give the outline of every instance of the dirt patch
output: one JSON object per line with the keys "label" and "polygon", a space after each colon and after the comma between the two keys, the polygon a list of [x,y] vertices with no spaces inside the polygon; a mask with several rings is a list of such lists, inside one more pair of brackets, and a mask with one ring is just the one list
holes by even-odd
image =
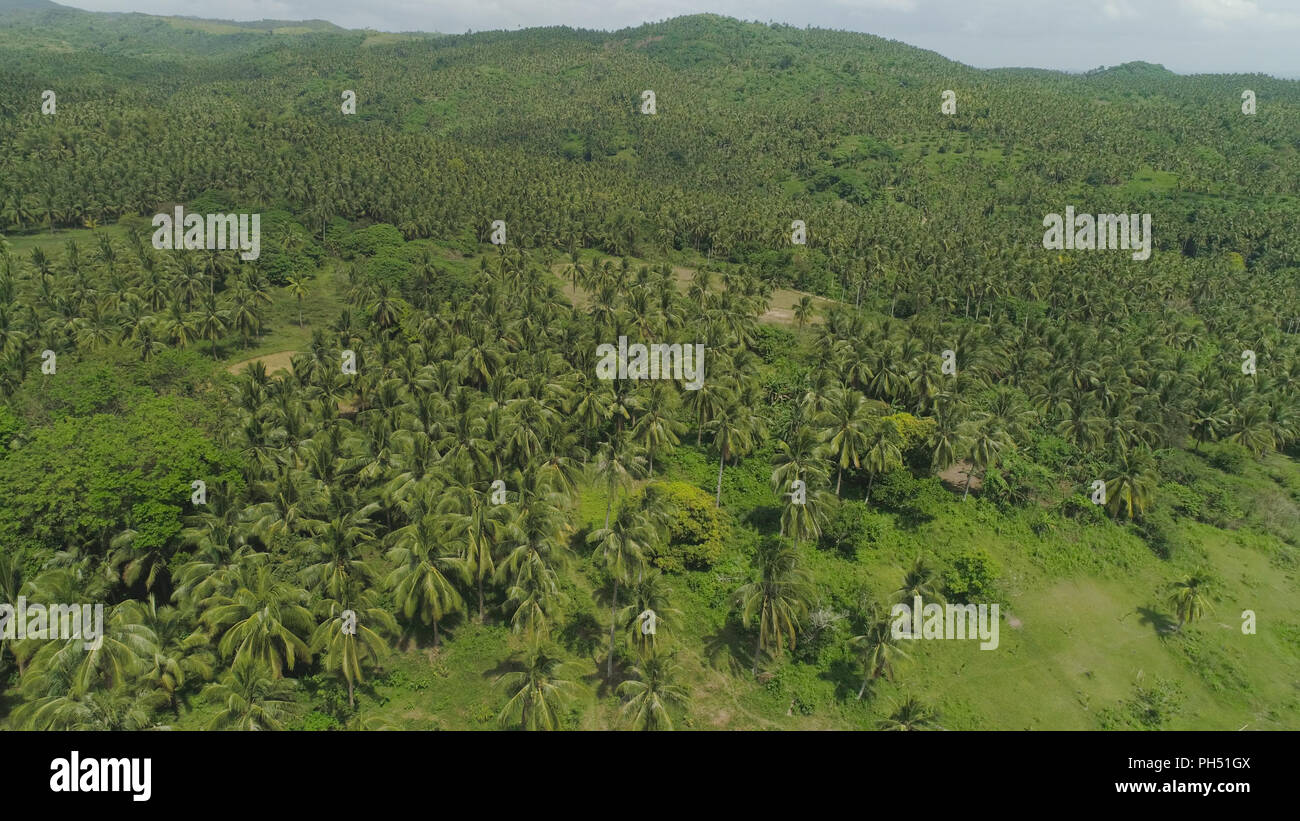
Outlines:
{"label": "dirt patch", "polygon": [[778,324],[789,325],[796,324],[796,320],[792,311],[786,309],[770,308],[759,317],[759,321]]}
{"label": "dirt patch", "polygon": [[[968,475],[976,468],[968,461],[963,460],[955,463],[947,469],[938,474],[939,478],[951,489],[960,492],[964,492]],[[978,491],[982,486],[982,480],[977,476],[970,476],[970,491]]]}
{"label": "dirt patch", "polygon": [[246,370],[251,363],[261,361],[264,365],[268,374],[273,374],[279,371],[292,371],[292,357],[298,353],[297,351],[282,351],[262,356],[250,358],[230,365],[227,369],[231,374],[239,374]]}

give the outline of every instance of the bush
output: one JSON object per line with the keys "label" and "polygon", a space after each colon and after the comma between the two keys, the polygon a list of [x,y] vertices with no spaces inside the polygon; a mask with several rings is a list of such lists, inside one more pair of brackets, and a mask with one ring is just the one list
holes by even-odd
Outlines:
{"label": "bush", "polygon": [[1207,478],[1196,481],[1191,489],[1203,498],[1204,504],[1200,520],[1221,528],[1228,528],[1241,520],[1246,514],[1237,501],[1235,495],[1224,483],[1216,479]]}
{"label": "bush", "polygon": [[22,430],[22,422],[7,408],[0,405],[0,458],[3,458],[11,440]]}
{"label": "bush", "polygon": [[1159,474],[1174,482],[1189,486],[1198,479],[1208,474],[1204,463],[1191,453],[1177,449],[1161,449],[1154,452]]}
{"label": "bush", "polygon": [[404,292],[407,288],[412,272],[412,265],[397,252],[384,248],[380,253],[366,263],[365,268],[365,277],[370,282],[377,283],[386,283],[396,290]]}
{"label": "bush", "polygon": [[936,426],[935,419],[926,417],[918,417],[906,412],[899,412],[882,417],[881,421],[893,424],[900,437],[900,448],[904,461],[910,464],[928,464],[930,456],[928,442]]}
{"label": "bush", "polygon": [[992,558],[981,548],[969,548],[955,557],[944,575],[944,583],[949,597],[961,602],[969,602],[984,595],[990,591],[998,576],[998,570]]}
{"label": "bush", "polygon": [[655,566],[667,571],[708,568],[721,557],[729,531],[729,527],[724,513],[714,506],[714,499],[706,492],[685,482],[652,482],[642,493],[656,495],[663,505],[668,517],[668,540],[653,552],[651,558]]}
{"label": "bush", "polygon": [[820,543],[824,546],[838,551],[847,557],[853,558],[861,549],[872,547],[878,543],[883,532],[883,526],[880,518],[872,514],[864,502],[852,500],[845,500],[836,507],[823,530]]}
{"label": "bush", "polygon": [[372,256],[385,248],[400,248],[405,244],[405,238],[395,226],[385,223],[378,223],[355,231],[344,239],[340,244],[345,259],[352,259],[358,256]]}
{"label": "bush", "polygon": [[1230,442],[1221,442],[1207,454],[1207,459],[1212,466],[1227,473],[1240,474],[1244,471],[1246,465],[1252,458],[1250,452],[1243,446]]}
{"label": "bush", "polygon": [[1057,509],[1062,516],[1075,520],[1090,522],[1099,522],[1104,520],[1104,507],[1093,503],[1089,495],[1081,493],[1075,493],[1062,500]]}
{"label": "bush", "polygon": [[1048,470],[1013,451],[1006,456],[1000,466],[988,468],[982,486],[982,496],[1004,507],[1025,505],[1034,498],[1048,493],[1052,485],[1052,475]]}
{"label": "bush", "polygon": [[872,504],[888,509],[910,519],[921,519],[926,517],[932,509],[948,499],[948,495],[937,478],[930,477],[918,479],[908,471],[900,469],[892,471],[876,478],[871,497]]}
{"label": "bush", "polygon": [[770,364],[780,358],[788,357],[797,350],[797,340],[794,333],[787,329],[769,325],[758,325],[755,329],[753,350],[766,362]]}
{"label": "bush", "polygon": [[1173,558],[1179,545],[1178,530],[1168,510],[1162,509],[1157,509],[1142,519],[1139,525],[1141,536],[1156,556],[1167,560]]}
{"label": "bush", "polygon": [[1198,519],[1202,519],[1205,500],[1203,496],[1195,490],[1177,482],[1167,482],[1159,486],[1159,496],[1163,499],[1167,499],[1175,511]]}

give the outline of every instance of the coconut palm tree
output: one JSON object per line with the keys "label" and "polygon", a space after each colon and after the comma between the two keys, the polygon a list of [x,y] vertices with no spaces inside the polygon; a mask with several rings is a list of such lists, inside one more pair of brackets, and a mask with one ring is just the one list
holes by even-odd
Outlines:
{"label": "coconut palm tree", "polygon": [[503,729],[514,725],[525,730],[558,730],[564,725],[564,712],[582,696],[583,691],[567,665],[554,647],[536,643],[526,650],[517,670],[502,674],[496,681],[507,692],[508,700],[498,715],[498,722]]}
{"label": "coconut palm tree", "polygon": [[757,633],[754,654],[753,673],[756,677],[762,650],[782,652],[787,644],[793,649],[801,621],[807,614],[813,588],[812,577],[802,566],[795,547],[777,539],[768,539],[760,547],[754,559],[754,578],[737,592],[737,599],[744,626],[749,627],[752,622],[757,622]]}
{"label": "coconut palm tree", "polygon": [[265,666],[252,657],[242,656],[236,658],[230,670],[220,682],[207,685],[201,694],[205,701],[217,705],[218,709],[209,722],[207,730],[233,729],[242,731],[283,730],[291,709],[296,682],[282,679]]}
{"label": "coconut palm tree", "polygon": [[331,600],[323,600],[319,608],[324,619],[317,627],[311,639],[311,648],[320,655],[323,668],[341,676],[346,683],[350,708],[355,707],[354,692],[355,683],[363,680],[363,664],[379,665],[390,650],[383,636],[397,633],[397,625],[391,614],[373,604],[373,591],[366,591],[347,603]]}
{"label": "coconut palm tree", "polygon": [[1185,623],[1195,622],[1206,610],[1212,610],[1212,600],[1217,588],[1216,580],[1211,573],[1204,569],[1200,569],[1174,582],[1172,591],[1167,601],[1178,616],[1178,624],[1175,630],[1180,630]]}
{"label": "coconut palm tree", "polygon": [[937,723],[938,713],[932,708],[913,696],[908,695],[900,702],[894,703],[894,709],[888,717],[880,720],[877,724],[877,729],[892,731],[943,730]]}
{"label": "coconut palm tree", "polygon": [[674,729],[669,708],[673,706],[684,706],[690,702],[689,690],[675,682],[679,675],[677,666],[672,656],[652,655],[642,659],[640,663],[629,671],[631,678],[619,684],[615,692],[626,700],[621,709],[621,716],[629,729],[646,731]]}
{"label": "coconut palm tree", "polygon": [[843,470],[849,467],[861,467],[862,458],[870,446],[870,419],[867,408],[867,401],[863,395],[852,390],[838,389],[831,394],[827,409],[818,415],[817,422],[822,431],[822,439],[827,451],[837,464],[836,496],[840,495]]}
{"label": "coconut palm tree", "polygon": [[595,554],[612,580],[609,655],[607,661],[607,678],[612,678],[613,661],[615,652],[615,639],[618,622],[618,585],[640,577],[644,572],[646,564],[646,554],[652,545],[654,531],[645,517],[640,511],[630,506],[623,506],[611,526],[592,531],[587,541],[595,546]]}
{"label": "coconut palm tree", "polygon": [[408,624],[432,625],[434,646],[439,646],[439,621],[463,608],[463,599],[452,580],[466,580],[467,568],[463,561],[452,554],[445,542],[445,534],[435,516],[429,515],[394,531],[390,537],[392,546],[386,557],[396,565],[387,578],[387,584],[393,591],[395,600]]}

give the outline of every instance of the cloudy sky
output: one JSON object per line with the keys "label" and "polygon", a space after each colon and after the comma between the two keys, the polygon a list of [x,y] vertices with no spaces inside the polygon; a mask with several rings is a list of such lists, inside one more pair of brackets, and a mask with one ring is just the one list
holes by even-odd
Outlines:
{"label": "cloudy sky", "polygon": [[[616,29],[693,13],[710,12],[746,19],[868,32],[924,47],[977,67],[1030,66],[1076,71],[1138,59],[1161,64],[1179,73],[1256,71],[1300,79],[1300,0],[364,0],[219,0],[202,6],[201,16],[237,20],[321,18],[347,28],[371,28],[386,31],[434,31],[450,33],[547,25]],[[64,0],[65,4],[96,11],[136,11],[155,14],[195,15],[192,0]]]}

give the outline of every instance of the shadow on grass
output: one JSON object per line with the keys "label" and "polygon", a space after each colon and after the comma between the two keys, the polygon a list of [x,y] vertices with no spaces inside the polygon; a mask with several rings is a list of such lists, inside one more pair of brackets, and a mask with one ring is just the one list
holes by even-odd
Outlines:
{"label": "shadow on grass", "polygon": [[1176,623],[1172,617],[1158,611],[1152,607],[1138,607],[1136,611],[1139,615],[1139,624],[1152,626],[1157,636],[1166,636],[1176,631]]}
{"label": "shadow on grass", "polygon": [[841,657],[831,662],[829,668],[819,673],[818,677],[824,680],[832,682],[835,686],[835,698],[838,700],[855,699],[862,680],[859,666],[853,659]]}
{"label": "shadow on grass", "polygon": [[749,672],[750,667],[742,662],[746,659],[752,664],[753,641],[750,640],[749,631],[742,627],[733,615],[718,631],[704,637],[704,657],[712,668],[732,675],[738,675]]}

